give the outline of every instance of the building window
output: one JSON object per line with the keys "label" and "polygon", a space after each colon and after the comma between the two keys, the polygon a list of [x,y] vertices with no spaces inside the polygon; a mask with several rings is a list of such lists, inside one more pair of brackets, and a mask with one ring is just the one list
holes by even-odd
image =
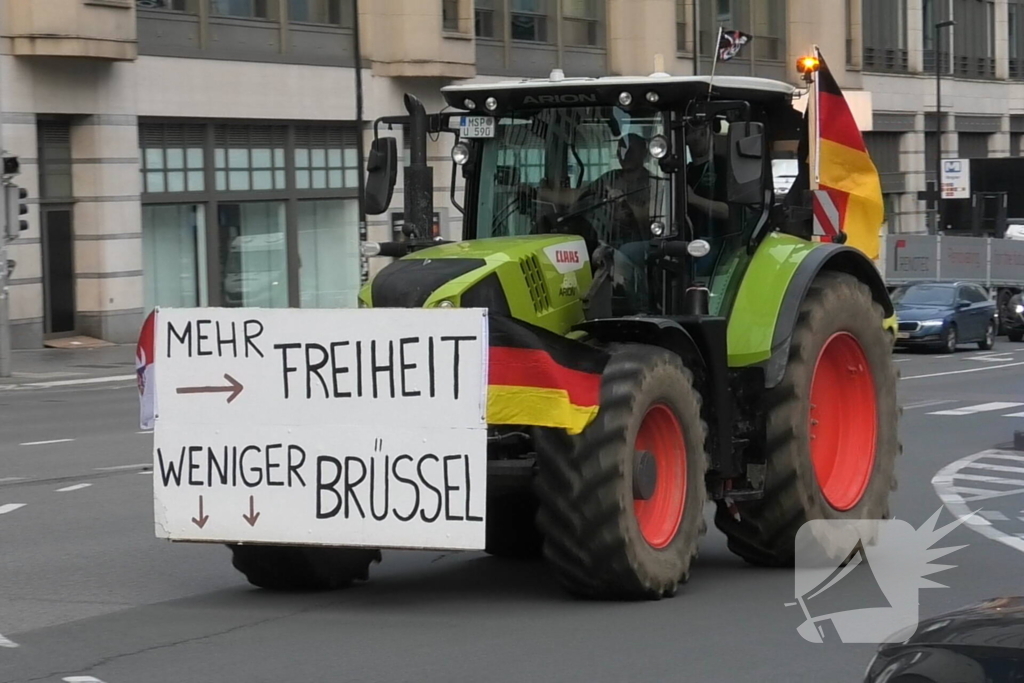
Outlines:
{"label": "building window", "polygon": [[548,42],[547,24],[548,20],[547,9],[547,0],[511,0],[511,6],[510,20],[511,24],[511,36],[513,40],[544,43]]}
{"label": "building window", "polygon": [[205,188],[204,170],[203,131],[202,126],[173,124],[161,125],[147,124],[140,129],[140,169],[143,193],[203,192]]}
{"label": "building window", "polygon": [[459,32],[459,0],[442,0],[442,13],[443,29],[446,31],[455,32]]}
{"label": "building window", "polygon": [[903,133],[897,132],[868,132],[864,134],[865,142],[872,160],[878,170],[882,185],[883,192],[890,193],[900,193],[905,191],[905,176],[901,170],[901,155],[900,150]]}
{"label": "building window", "polygon": [[862,0],[863,68],[868,71],[887,72],[907,72],[909,67],[907,45],[907,0]]}
{"label": "building window", "polygon": [[300,190],[314,189],[340,189],[344,188],[357,189],[359,168],[354,130],[338,127],[325,127],[310,126],[297,128],[295,139],[295,187]]}
{"label": "building window", "polygon": [[1022,153],[1022,140],[1024,140],[1024,134],[1020,133],[1012,133],[1010,137],[1010,156],[1015,157],[1019,157],[1024,156]]}
{"label": "building window", "polygon": [[198,14],[200,0],[136,0],[136,5],[138,9],[149,9],[182,12],[194,14]]}
{"label": "building window", "polygon": [[500,25],[500,20],[496,20],[496,17],[500,17],[501,9],[500,0],[476,0],[475,5],[474,14],[475,33],[477,37],[494,39],[501,37],[496,34],[495,27]]}
{"label": "building window", "polygon": [[172,205],[145,205],[142,209],[142,232],[144,299],[145,310],[152,310],[155,306],[171,307],[191,307],[207,305],[205,270],[205,244],[206,238],[204,206],[200,204],[176,204]]}
{"label": "building window", "polygon": [[212,15],[234,17],[268,19],[272,17],[271,6],[275,4],[273,0],[210,0],[210,7]]}
{"label": "building window", "polygon": [[957,155],[961,158],[988,158],[989,154],[989,140],[990,134],[984,133],[959,133],[958,138],[958,144],[959,150]]}
{"label": "building window", "polygon": [[1012,0],[1008,5],[1008,42],[1009,74],[1011,79],[1018,79],[1023,78],[1021,57],[1024,53],[1024,46],[1022,46],[1022,38],[1024,34],[1021,29],[1021,21],[1024,14],[1021,10],[1017,0]]}
{"label": "building window", "polygon": [[227,307],[243,307],[283,308],[288,306],[288,265],[286,239],[285,202],[280,202],[218,203],[218,237],[220,249],[223,305]]}
{"label": "building window", "polygon": [[565,45],[574,46],[595,47],[602,44],[601,25],[598,0],[561,0],[563,4],[563,40]]}
{"label": "building window", "polygon": [[61,121],[39,121],[37,127],[39,160],[40,197],[44,199],[69,199],[73,196],[72,187],[70,128],[68,123]]}
{"label": "building window", "polygon": [[284,190],[286,186],[285,147],[285,127],[279,126],[217,125],[215,129],[215,141],[214,160],[216,190],[221,191],[251,191]]}
{"label": "building window", "polygon": [[[956,25],[953,33],[954,43],[954,71],[956,75],[971,78],[995,78],[995,12],[994,3],[990,0],[953,0]],[[947,44],[948,36],[944,36],[943,47]]]}
{"label": "building window", "polygon": [[753,14],[753,30],[756,37],[753,44],[757,60],[774,61],[781,61],[784,57],[782,48],[786,27],[786,17],[785,0],[763,0],[752,4]]}
{"label": "building window", "polygon": [[357,200],[317,200],[298,202],[299,295],[301,308],[338,308],[355,307],[361,282],[358,267],[346,268],[344,264],[359,263],[358,204]]}
{"label": "building window", "polygon": [[348,28],[353,27],[351,2],[347,0],[288,0],[288,17],[291,22],[337,26]]}
{"label": "building window", "polygon": [[689,36],[689,30],[687,21],[686,0],[676,0],[676,47],[678,52],[685,52],[687,49],[687,43]]}

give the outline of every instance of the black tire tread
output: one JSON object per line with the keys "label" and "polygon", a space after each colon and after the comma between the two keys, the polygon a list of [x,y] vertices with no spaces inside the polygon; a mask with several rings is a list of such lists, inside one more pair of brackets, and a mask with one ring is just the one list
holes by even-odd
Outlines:
{"label": "black tire tread", "polygon": [[[599,599],[655,599],[675,594],[679,583],[687,581],[700,536],[706,529],[701,513],[706,495],[703,477],[706,467],[704,443],[708,429],[700,418],[700,396],[693,387],[693,376],[683,365],[679,357],[657,347],[631,344],[612,348],[613,355],[602,379],[599,417],[577,438],[562,431],[539,430],[536,439],[540,466],[535,487],[541,504],[536,523],[544,535],[544,555],[563,587],[573,595]],[[688,412],[695,424],[682,423],[687,446],[687,480],[699,471],[698,486],[688,485],[686,509],[682,525],[676,542],[687,549],[675,575],[667,577],[649,569],[631,548],[631,534],[625,519],[633,517],[632,509],[626,510],[621,488],[628,477],[619,454],[629,447],[627,431],[645,378],[658,371],[677,373]],[[695,508],[698,520],[687,519]]]}
{"label": "black tire tread", "polygon": [[382,560],[381,551],[376,549],[348,548],[326,548],[301,546],[251,545],[229,545],[232,555],[232,565],[246,577],[250,584],[260,588],[275,591],[320,591],[335,590],[348,587],[358,580],[369,580],[369,565]]}
{"label": "black tire tread", "polygon": [[[783,381],[766,395],[767,427],[766,451],[767,467],[764,498],[756,501],[737,502],[733,511],[724,502],[717,505],[715,524],[727,536],[729,549],[749,563],[760,566],[792,567],[795,559],[795,538],[800,527],[810,519],[846,517],[869,519],[881,519],[889,517],[888,494],[897,487],[894,469],[895,458],[902,450],[898,434],[899,411],[895,396],[898,373],[891,359],[891,347],[882,326],[884,313],[866,285],[849,274],[826,271],[815,280],[801,308],[790,349],[789,364]],[[817,350],[809,348],[816,331],[833,311],[841,311],[844,317],[866,317],[877,324],[877,333],[858,334],[860,344],[874,347],[876,357],[885,359],[878,371],[886,380],[878,410],[885,423],[880,425],[874,477],[884,479],[884,486],[871,483],[864,499],[850,514],[838,513],[815,495],[817,485],[808,456],[803,463],[801,440],[807,438],[799,431],[808,410],[809,394],[803,387],[813,368]],[[890,414],[886,409],[887,404],[893,406]]]}

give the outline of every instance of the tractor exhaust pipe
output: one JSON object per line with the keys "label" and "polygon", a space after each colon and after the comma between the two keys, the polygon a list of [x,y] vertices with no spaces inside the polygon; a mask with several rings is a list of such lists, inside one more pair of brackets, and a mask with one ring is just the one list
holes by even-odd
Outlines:
{"label": "tractor exhaust pipe", "polygon": [[428,121],[425,109],[420,100],[411,94],[406,94],[404,98],[406,108],[410,115],[409,133],[410,139],[410,164],[405,170],[405,207],[404,230],[408,236],[411,230],[416,238],[432,238],[433,214],[433,170],[427,163],[427,133]]}

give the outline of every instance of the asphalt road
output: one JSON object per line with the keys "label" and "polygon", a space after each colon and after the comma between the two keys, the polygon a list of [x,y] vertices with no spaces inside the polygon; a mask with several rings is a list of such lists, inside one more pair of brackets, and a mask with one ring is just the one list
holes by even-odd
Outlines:
{"label": "asphalt road", "polygon": [[[751,568],[730,553],[713,526],[703,542],[691,582],[673,599],[647,603],[586,603],[564,597],[541,564],[505,562],[474,553],[387,552],[367,584],[332,594],[278,595],[251,589],[231,567],[228,550],[219,546],[173,545],[154,538],[150,462],[151,435],[139,433],[135,387],[118,384],[0,391],[0,682],[67,681],[118,683],[332,681],[616,681],[860,681],[874,645],[810,644],[795,632],[803,617],[799,608],[784,606],[794,599],[793,573]],[[1014,479],[1012,453],[1000,450],[1024,424],[1024,346],[1003,340],[987,355],[965,348],[955,356],[900,354],[903,447],[893,513],[917,527],[942,507],[942,523],[952,522],[958,504],[984,512],[949,535],[947,545],[969,544],[945,560],[956,567],[930,577],[950,587],[920,592],[922,617],[992,596],[1021,593],[1022,544],[1010,540],[1024,532],[1024,476]]]}

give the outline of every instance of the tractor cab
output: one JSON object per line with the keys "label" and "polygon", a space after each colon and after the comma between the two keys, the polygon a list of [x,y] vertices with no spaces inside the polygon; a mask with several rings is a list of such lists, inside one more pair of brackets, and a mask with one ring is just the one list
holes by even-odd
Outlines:
{"label": "tractor cab", "polygon": [[[725,314],[736,269],[768,231],[770,211],[787,197],[774,192],[772,159],[795,157],[803,116],[791,106],[796,89],[778,81],[740,77],[648,77],[566,78],[556,70],[549,79],[451,86],[441,90],[447,104],[459,114],[426,117],[415,98],[407,98],[411,119],[426,118],[420,126],[410,124],[413,151],[426,137],[416,131],[452,134],[453,189],[458,172],[464,177],[463,191],[453,193],[453,202],[464,214],[462,240],[568,235],[583,239],[597,284],[605,293],[591,292],[589,317],[647,314],[676,315],[685,311],[687,290],[710,289],[707,314]],[[375,207],[385,209],[395,182],[394,142],[376,139],[367,190]],[[410,234],[426,235],[415,208],[430,199],[414,185],[431,170],[418,171],[415,158],[406,172],[406,216],[412,219]],[[401,252],[436,245],[434,241],[412,239]]]}

